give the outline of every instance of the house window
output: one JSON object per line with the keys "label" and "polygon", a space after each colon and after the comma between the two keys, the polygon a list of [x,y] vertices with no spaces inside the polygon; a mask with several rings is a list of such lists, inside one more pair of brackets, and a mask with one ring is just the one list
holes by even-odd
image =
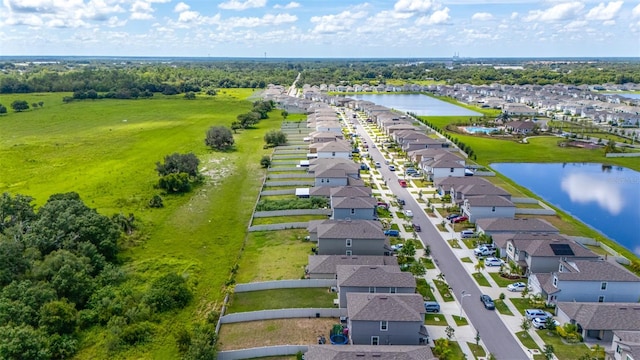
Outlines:
{"label": "house window", "polygon": [[386,321],[380,321],[380,331],[387,331],[388,329],[388,322]]}
{"label": "house window", "polygon": [[616,349],[616,353],[620,354],[622,353],[622,349],[619,344],[618,346],[617,344]]}
{"label": "house window", "polygon": [[375,292],[375,287],[369,287],[369,293],[375,293],[376,291]]}
{"label": "house window", "polygon": [[601,290],[606,290],[607,288],[607,282],[602,282],[601,285]]}
{"label": "house window", "polygon": [[605,300],[605,296],[602,295],[598,297],[598,302],[603,303]]}
{"label": "house window", "polygon": [[353,207],[350,211],[352,215],[355,214],[355,210]]}
{"label": "house window", "polygon": [[450,172],[453,173],[454,172],[454,168],[450,168]]}
{"label": "house window", "polygon": [[560,264],[559,267],[559,272],[563,272],[564,268],[563,264]]}
{"label": "house window", "polygon": [[345,254],[347,256],[352,256],[352,251],[351,250],[347,250]]}
{"label": "house window", "polygon": [[553,281],[553,286],[556,287],[557,287],[557,277],[554,276]]}
{"label": "house window", "polygon": [[326,179],[326,182],[329,183],[330,181],[330,179]]}
{"label": "house window", "polygon": [[627,353],[626,358],[625,360],[635,360],[628,354]]}
{"label": "house window", "polygon": [[332,156],[335,157],[336,153],[334,152],[332,152]]}
{"label": "house window", "polygon": [[397,292],[397,288],[395,287],[391,287],[389,290],[390,293],[395,294]]}
{"label": "house window", "polygon": [[371,345],[374,345],[375,346],[379,345],[379,337],[377,336],[372,336],[371,339]]}
{"label": "house window", "polygon": [[492,207],[492,212],[495,212],[496,211],[496,207],[494,207],[496,206]]}
{"label": "house window", "polygon": [[346,239],[346,247],[352,247],[352,239]]}
{"label": "house window", "polygon": [[324,183],[324,179],[321,179],[321,183]]}

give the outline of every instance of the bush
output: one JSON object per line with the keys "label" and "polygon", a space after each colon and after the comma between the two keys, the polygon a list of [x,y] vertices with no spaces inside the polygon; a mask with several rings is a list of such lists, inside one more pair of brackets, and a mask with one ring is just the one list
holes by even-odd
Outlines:
{"label": "bush", "polygon": [[153,282],[149,291],[145,297],[145,302],[152,308],[159,312],[163,312],[177,308],[182,308],[187,305],[193,296],[190,290],[187,286],[186,280],[182,277],[174,273],[169,273]]}
{"label": "bush", "polygon": [[162,177],[159,181],[158,186],[169,193],[185,193],[191,191],[191,182],[188,173],[172,173]]}
{"label": "bush", "polygon": [[162,197],[159,195],[154,195],[152,199],[149,202],[149,207],[154,208],[163,208],[164,206]]}
{"label": "bush", "polygon": [[260,163],[263,168],[268,168],[271,164],[271,160],[269,156],[266,155],[261,158]]}
{"label": "bush", "polygon": [[287,200],[263,200],[259,201],[256,207],[256,211],[271,211],[278,210],[301,209],[315,209],[324,208],[329,206],[328,199],[320,197],[313,197],[311,198],[298,198]]}
{"label": "bush", "polygon": [[134,345],[146,342],[151,338],[154,332],[154,328],[152,324],[148,322],[143,322],[139,323],[136,323],[129,325],[124,328],[120,337],[123,342],[128,345]]}

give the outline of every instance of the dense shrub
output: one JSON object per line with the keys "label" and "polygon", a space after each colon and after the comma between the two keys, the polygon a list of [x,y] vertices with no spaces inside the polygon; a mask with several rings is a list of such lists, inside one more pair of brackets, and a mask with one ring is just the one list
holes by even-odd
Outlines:
{"label": "dense shrub", "polygon": [[177,308],[182,308],[187,305],[193,296],[184,278],[174,273],[170,273],[158,279],[153,282],[150,289],[145,298],[145,302],[155,310],[161,312],[167,311]]}
{"label": "dense shrub", "polygon": [[309,198],[298,198],[287,200],[260,200],[256,207],[256,211],[270,211],[279,210],[302,209],[316,209],[328,207],[329,205],[328,199],[321,197],[313,197]]}

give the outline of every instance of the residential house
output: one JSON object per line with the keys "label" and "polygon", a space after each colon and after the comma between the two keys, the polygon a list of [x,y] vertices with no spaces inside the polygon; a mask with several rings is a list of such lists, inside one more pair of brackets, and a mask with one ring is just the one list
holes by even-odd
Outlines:
{"label": "residential house", "polygon": [[640,298],[640,278],[618,264],[603,260],[596,261],[570,259],[572,260],[560,260],[557,270],[549,274],[537,273],[530,276],[529,283],[533,290],[542,294],[549,304],[566,301],[583,302],[637,302]]}
{"label": "residential house", "polygon": [[442,139],[435,139],[427,137],[426,138],[418,139],[405,142],[401,145],[401,149],[406,152],[410,152],[415,150],[426,149],[436,149],[449,148],[450,144],[446,140]]}
{"label": "residential house", "polygon": [[511,194],[503,189],[494,185],[490,183],[485,184],[481,184],[459,185],[452,187],[451,198],[451,202],[455,204],[464,204],[464,201],[470,197],[487,196],[498,197],[502,197],[510,201],[511,197]]}
{"label": "residential house", "polygon": [[[506,250],[505,255],[508,260],[517,263],[527,274],[532,273],[550,273],[557,270],[561,260],[599,260],[599,256],[573,240],[561,234],[540,234],[520,233],[518,234],[509,234],[506,241]],[[492,239],[496,242],[497,235]]]}
{"label": "residential house", "polygon": [[350,159],[352,148],[350,143],[344,140],[335,140],[337,141],[316,143],[309,145],[310,154],[316,154],[315,157],[321,159],[325,158],[328,159],[333,159],[337,158],[346,159]]}
{"label": "residential house", "polygon": [[424,155],[424,153],[421,154],[411,153],[417,155],[419,154],[421,158],[420,167],[431,181],[436,178],[453,177],[465,177],[465,159],[451,152],[443,150],[439,150],[439,152],[430,158]]}
{"label": "residential house", "polygon": [[640,360],[640,328],[634,331],[616,330],[613,331],[613,336],[611,350],[607,355],[606,360]]}
{"label": "residential house", "polygon": [[475,176],[469,177],[434,177],[434,185],[437,191],[441,196],[448,195],[453,195],[455,192],[455,188],[471,185],[477,184],[482,185],[492,185],[489,181],[483,178]]}
{"label": "residential house", "polygon": [[478,219],[487,218],[514,218],[516,208],[514,203],[510,201],[507,197],[494,195],[482,195],[478,196],[473,196],[465,197],[461,209],[464,215],[468,217],[470,223],[475,223]]}
{"label": "residential house", "polygon": [[505,129],[510,132],[513,133],[526,135],[532,133],[537,127],[537,123],[530,121],[510,121],[505,124]]}
{"label": "residential house", "polygon": [[530,107],[523,104],[516,104],[511,103],[503,105],[503,112],[509,115],[514,116],[534,116],[538,113],[536,110]]}
{"label": "residential house", "polygon": [[336,267],[340,265],[359,266],[376,266],[389,265],[398,266],[397,258],[393,256],[365,256],[327,255],[308,255],[308,265],[306,269],[306,273],[310,279],[337,279],[337,271]]}
{"label": "residential house", "polygon": [[601,341],[612,342],[614,337],[614,331],[640,331],[640,305],[636,300],[632,302],[622,303],[575,302],[557,302],[556,315],[559,322],[564,323],[571,323],[577,325],[578,331],[582,336],[585,341]]}
{"label": "residential house", "polygon": [[[389,254],[389,240],[384,234],[380,222],[371,220],[326,220],[315,224],[315,236],[318,242],[317,251],[317,255],[368,255],[381,256]],[[314,230],[313,226],[310,221],[309,229],[311,238],[313,235],[310,230]]]}
{"label": "residential house", "polygon": [[426,343],[428,334],[424,325],[425,311],[424,302],[420,294],[384,294],[356,293],[352,292],[347,294],[347,313],[348,317],[347,324],[349,331],[350,343],[356,345],[418,345]]}
{"label": "residential house", "polygon": [[385,346],[359,345],[352,345],[348,346],[338,345],[312,345],[304,355],[304,360],[438,360],[433,354],[429,346],[408,346],[403,345]]}
{"label": "residential house", "polygon": [[326,170],[315,172],[315,180],[314,187],[326,187],[345,186],[349,185],[348,177],[349,178],[346,170],[338,168],[331,168]]}
{"label": "residential house", "polygon": [[356,179],[360,179],[360,165],[355,163],[350,159],[337,158],[335,159],[315,159],[309,160],[309,163],[307,172],[310,174],[315,174],[322,171],[330,169],[340,169],[345,170],[346,174],[350,177]]}
{"label": "residential house", "polygon": [[366,220],[373,220],[377,219],[376,205],[378,200],[370,196],[362,197],[364,196],[331,196],[330,200],[332,212],[331,218],[337,220],[346,219],[357,220],[355,219]]}
{"label": "residential house", "polygon": [[545,220],[537,218],[484,218],[476,221],[476,227],[477,231],[493,237],[498,234],[521,233],[538,233],[559,234],[559,230]]}
{"label": "residential house", "polygon": [[425,149],[412,150],[406,153],[410,160],[415,163],[420,163],[423,161],[432,160],[437,156],[445,153],[449,153],[455,156],[457,156],[458,160],[462,160],[464,165],[464,159],[457,155],[456,154],[457,149],[447,148],[427,148]]}
{"label": "residential house", "polygon": [[374,293],[391,294],[402,293],[411,294],[415,293],[416,285],[415,277],[411,273],[401,271],[399,266],[395,265],[379,266],[364,265],[360,266],[346,265],[336,265],[337,277],[337,284],[339,296],[339,303],[341,308],[348,307],[347,294],[355,292],[364,293]]}
{"label": "residential house", "polygon": [[315,131],[309,134],[312,143],[317,143],[330,142],[338,140],[344,140],[344,135],[341,133],[331,132]]}

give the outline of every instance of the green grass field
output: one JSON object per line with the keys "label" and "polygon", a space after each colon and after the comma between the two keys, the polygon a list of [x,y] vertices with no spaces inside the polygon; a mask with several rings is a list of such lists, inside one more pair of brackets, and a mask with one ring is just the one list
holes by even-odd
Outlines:
{"label": "green grass field", "polygon": [[329,308],[333,307],[333,299],[337,298],[337,294],[329,292],[327,288],[296,288],[292,289],[281,289],[236,293],[232,297],[228,309],[228,313],[232,313],[272,309],[295,308]]}
{"label": "green grass field", "polygon": [[[243,131],[235,135],[235,151],[213,152],[204,146],[205,131],[212,125],[230,125],[237,115],[251,109],[251,103],[245,100],[253,90],[223,90],[217,97],[204,97],[191,101],[176,97],[157,96],[148,100],[104,100],[63,103],[62,97],[70,94],[21,94],[1,97],[0,103],[9,104],[17,98],[31,102],[44,101],[44,108],[1,116],[2,130],[0,134],[0,165],[3,169],[0,190],[33,196],[37,205],[43,204],[51,194],[72,191],[78,192],[88,205],[109,216],[115,213],[134,213],[139,230],[132,240],[123,245],[122,261],[131,275],[129,285],[143,290],[156,277],[170,271],[188,276],[195,298],[188,307],[178,312],[159,316],[154,338],[150,343],[115,354],[108,353],[104,345],[104,328],[93,328],[83,332],[78,359],[108,358],[173,359],[179,357],[173,333],[179,324],[188,324],[206,317],[208,312],[219,307],[224,295],[224,284],[240,255],[251,213],[256,200],[264,172],[259,163],[261,156],[271,152],[263,149],[263,137],[266,131],[279,128],[282,120],[279,110],[272,112],[271,119],[263,120],[255,129]],[[160,191],[153,188],[157,180],[154,164],[173,152],[194,152],[200,159],[207,181],[189,195],[164,196],[164,209],[150,209],[146,206],[150,198]]]}

